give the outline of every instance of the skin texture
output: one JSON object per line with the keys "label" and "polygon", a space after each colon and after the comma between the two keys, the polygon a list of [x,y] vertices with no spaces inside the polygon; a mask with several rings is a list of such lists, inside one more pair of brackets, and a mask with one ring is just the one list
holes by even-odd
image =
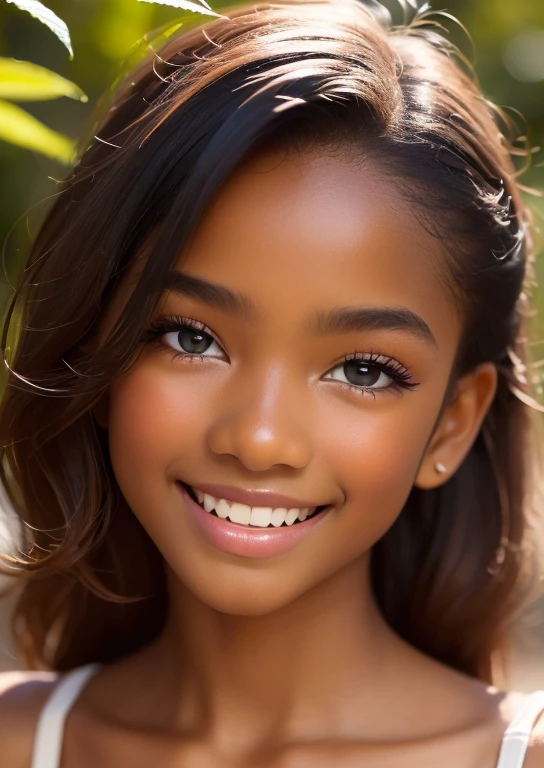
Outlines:
{"label": "skin texture", "polygon": [[[312,766],[495,768],[503,731],[521,701],[459,674],[414,651],[391,631],[377,610],[369,584],[370,549],[395,521],[413,484],[426,488],[443,483],[464,459],[496,390],[495,367],[485,364],[460,381],[451,402],[441,409],[462,326],[444,279],[442,245],[424,230],[378,168],[317,152],[295,157],[265,152],[241,167],[217,196],[176,268],[247,295],[255,306],[254,316],[236,317],[223,310],[173,292],[166,294],[156,313],[199,320],[217,340],[199,357],[176,358],[176,332],[147,343],[132,369],[115,383],[96,416],[108,430],[113,468],[125,499],[166,560],[171,610],[167,626],[156,642],[103,670],[89,684],[68,718],[63,755],[69,768],[97,765],[269,766],[274,768]],[[208,482],[273,491],[335,507],[306,538],[283,556],[259,559],[230,555],[208,544],[192,526],[176,480],[195,485]],[[386,329],[316,335],[307,328],[312,315],[337,307],[378,306],[409,309],[428,324],[434,343],[404,330]],[[348,389],[343,358],[355,350],[393,358],[411,377],[414,389],[387,389],[389,377],[376,378],[373,392]],[[36,682],[30,709],[35,717],[51,683]],[[30,747],[13,764],[28,765]],[[447,467],[447,474],[436,472],[436,461]]]}

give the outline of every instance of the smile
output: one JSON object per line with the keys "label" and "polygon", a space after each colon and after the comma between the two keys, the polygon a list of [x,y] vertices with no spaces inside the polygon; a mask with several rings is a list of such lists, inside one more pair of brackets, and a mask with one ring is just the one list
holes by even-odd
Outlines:
{"label": "smile", "polygon": [[[285,554],[315,534],[334,507],[332,504],[310,508],[290,508],[254,507],[207,494],[192,487],[178,480],[176,484],[185,502],[184,510],[194,531],[210,545],[229,554],[250,558],[269,558]],[[243,517],[244,522],[233,522],[233,518],[240,521]]]}
{"label": "smile", "polygon": [[325,509],[327,505],[323,505],[310,508],[278,508],[259,506],[251,506],[222,498],[217,498],[183,483],[184,488],[193,500],[208,513],[216,517],[249,527],[270,528],[286,527],[301,523],[317,514]]}

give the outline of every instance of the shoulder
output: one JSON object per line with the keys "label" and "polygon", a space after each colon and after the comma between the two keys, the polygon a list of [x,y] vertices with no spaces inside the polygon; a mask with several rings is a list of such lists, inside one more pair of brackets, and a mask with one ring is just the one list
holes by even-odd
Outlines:
{"label": "shoulder", "polygon": [[542,742],[535,744],[530,747],[527,756],[525,763],[524,768],[541,768],[544,764],[544,743]]}
{"label": "shoulder", "polygon": [[525,707],[529,704],[530,694],[523,694],[519,693],[511,695],[515,705],[509,707],[509,714],[506,726],[511,725],[515,715],[519,714],[528,716],[522,726],[523,730],[531,728],[531,723],[534,723],[531,732],[530,744],[523,764],[523,768],[543,768],[544,764],[544,691],[541,691],[537,697],[536,705],[541,710],[534,722],[535,712],[533,707],[531,715],[529,710]]}
{"label": "shoulder", "polygon": [[544,711],[540,717],[534,728],[531,741],[531,745],[528,751],[525,763],[524,768],[542,768],[544,765]]}
{"label": "shoulder", "polygon": [[0,672],[0,744],[2,744],[2,763],[13,768],[25,768],[30,765],[36,724],[41,710],[53,689],[58,677],[58,673],[37,671],[27,672]]}

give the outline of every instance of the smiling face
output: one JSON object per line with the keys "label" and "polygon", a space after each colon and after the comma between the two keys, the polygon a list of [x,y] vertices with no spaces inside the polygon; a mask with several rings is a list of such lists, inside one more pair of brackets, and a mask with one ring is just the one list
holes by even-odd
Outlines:
{"label": "smiling face", "polygon": [[[268,152],[253,159],[236,172],[211,205],[187,250],[181,255],[168,292],[158,308],[154,328],[135,365],[110,390],[108,424],[112,465],[125,499],[181,583],[207,604],[226,612],[255,615],[275,610],[357,561],[365,573],[370,549],[395,521],[417,477],[442,404],[460,336],[460,322],[450,294],[439,278],[443,255],[439,241],[426,232],[378,169],[316,153],[293,157]],[[213,545],[194,524],[179,481],[196,487],[215,483],[241,489],[273,491],[313,505],[333,505],[316,526],[283,554],[262,558],[232,554]]]}

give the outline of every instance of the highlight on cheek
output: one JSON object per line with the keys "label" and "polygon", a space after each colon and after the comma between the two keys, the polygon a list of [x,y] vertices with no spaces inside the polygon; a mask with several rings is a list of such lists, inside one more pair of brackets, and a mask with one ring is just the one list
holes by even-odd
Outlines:
{"label": "highlight on cheek", "polygon": [[[415,380],[407,367],[392,357],[372,351],[364,352],[356,350],[344,356],[340,363],[329,369],[322,380],[338,382],[348,389],[358,394],[369,394],[375,398],[377,393],[399,394],[403,391],[413,391],[421,385]],[[228,356],[215,333],[200,321],[187,317],[168,315],[157,317],[141,339],[144,344],[153,344],[160,349],[174,352],[172,360],[180,359],[192,362],[199,359],[203,362],[208,358],[222,359]]]}

